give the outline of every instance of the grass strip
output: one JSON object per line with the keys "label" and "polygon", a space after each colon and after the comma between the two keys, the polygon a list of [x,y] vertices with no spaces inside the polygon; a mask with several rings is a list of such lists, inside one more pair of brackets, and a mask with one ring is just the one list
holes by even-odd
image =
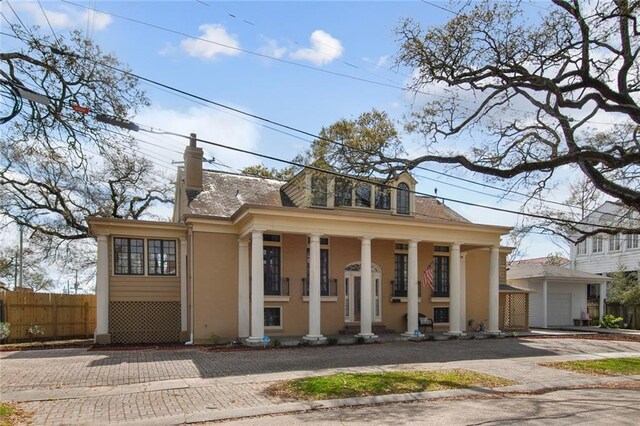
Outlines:
{"label": "grass strip", "polygon": [[21,409],[17,407],[16,403],[8,403],[0,402],[0,426],[10,426],[20,424],[28,423],[30,415]]}
{"label": "grass strip", "polygon": [[640,374],[640,357],[629,357],[627,358],[613,358],[597,360],[576,361],[556,362],[546,363],[542,365],[550,367],[572,371],[584,374],[608,376],[625,375],[636,375]]}
{"label": "grass strip", "polygon": [[377,373],[344,373],[290,380],[276,383],[267,388],[266,392],[271,395],[286,398],[313,400],[330,399],[380,395],[459,389],[463,389],[471,387],[496,387],[516,384],[509,380],[464,369],[434,371],[396,371]]}

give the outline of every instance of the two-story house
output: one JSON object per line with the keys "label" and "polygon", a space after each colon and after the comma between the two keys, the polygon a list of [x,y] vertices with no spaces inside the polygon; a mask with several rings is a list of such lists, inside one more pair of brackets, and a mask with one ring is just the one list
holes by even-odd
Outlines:
{"label": "two-story house", "polygon": [[[614,235],[600,234],[592,236],[570,248],[570,263],[572,268],[591,273],[602,275],[611,275],[622,267],[629,273],[637,274],[640,269],[640,235],[619,233]],[[612,226],[637,227],[640,222],[638,213],[630,214],[628,208],[618,203],[607,201],[592,212],[584,219],[586,229],[594,225]],[[598,298],[600,291],[599,285],[595,284],[588,289],[588,298]]]}
{"label": "two-story house", "polygon": [[435,329],[455,335],[464,334],[468,321],[486,322],[488,332],[499,332],[499,283],[505,279],[499,270],[507,251],[500,248],[500,237],[510,231],[509,227],[473,224],[434,198],[415,195],[416,182],[407,172],[388,182],[365,182],[305,168],[288,182],[202,169],[202,150],[192,141],[184,153],[185,166],[178,171],[173,222],[165,222],[88,218],[90,228],[98,243],[97,280],[97,318],[96,341],[130,343],[172,341],[208,342],[223,339],[242,339],[247,342],[262,342],[265,336],[298,336],[312,342],[321,342],[330,334],[353,333],[365,339],[375,339],[378,333],[400,332],[409,337],[419,330],[419,313],[433,319]]}

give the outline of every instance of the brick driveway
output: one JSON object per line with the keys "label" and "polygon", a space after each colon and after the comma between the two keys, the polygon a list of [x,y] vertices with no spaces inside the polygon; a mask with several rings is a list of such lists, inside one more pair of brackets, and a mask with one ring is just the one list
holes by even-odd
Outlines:
{"label": "brick driveway", "polygon": [[576,379],[582,375],[537,366],[541,361],[599,356],[640,355],[640,342],[623,342],[571,339],[507,339],[443,341],[439,342],[398,342],[368,345],[299,348],[226,352],[211,352],[197,348],[166,350],[147,349],[143,350],[94,351],[79,349],[40,350],[0,353],[0,390],[3,400],[19,401],[22,407],[34,413],[33,422],[37,424],[86,424],[127,422],[174,423],[178,417],[188,422],[190,414],[254,409],[288,403],[280,399],[264,395],[261,391],[274,381],[285,378],[325,373],[337,369],[364,371],[382,369],[464,367],[513,379],[523,383],[539,381],[566,381]]}

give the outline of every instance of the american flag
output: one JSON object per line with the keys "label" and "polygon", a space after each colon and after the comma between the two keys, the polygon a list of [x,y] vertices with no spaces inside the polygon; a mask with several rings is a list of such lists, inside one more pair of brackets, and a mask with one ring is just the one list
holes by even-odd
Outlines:
{"label": "american flag", "polygon": [[432,265],[430,262],[425,268],[423,272],[423,283],[424,283],[428,284],[432,291],[434,291],[433,272]]}

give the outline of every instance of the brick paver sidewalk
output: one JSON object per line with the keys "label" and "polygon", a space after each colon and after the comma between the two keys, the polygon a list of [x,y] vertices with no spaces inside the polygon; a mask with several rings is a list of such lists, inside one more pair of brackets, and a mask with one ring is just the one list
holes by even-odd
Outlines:
{"label": "brick paver sidewalk", "polygon": [[396,342],[384,344],[222,352],[211,352],[195,348],[163,350],[89,351],[82,349],[44,350],[0,353],[0,398],[5,401],[19,401],[22,407],[33,414],[33,424],[91,424],[148,422],[152,424],[168,424],[310,408],[308,404],[287,401],[265,395],[262,391],[274,381],[288,378],[328,373],[339,370],[366,371],[414,369],[467,368],[515,380],[526,386],[548,386],[586,383],[594,380],[583,375],[539,366],[540,362],[564,359],[580,359],[607,356],[640,356],[640,342],[623,342],[569,339],[508,339],[466,341],[420,342]]}

